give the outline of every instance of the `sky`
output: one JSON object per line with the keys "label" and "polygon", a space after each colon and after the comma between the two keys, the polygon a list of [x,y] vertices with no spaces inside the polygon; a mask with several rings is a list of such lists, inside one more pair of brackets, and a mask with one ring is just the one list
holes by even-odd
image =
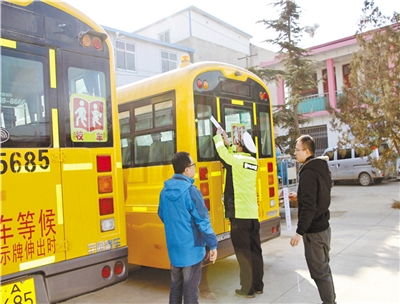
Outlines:
{"label": "sky", "polygon": [[[100,25],[106,26],[128,32],[132,32],[171,15],[192,5],[252,36],[250,43],[267,49],[276,51],[276,47],[263,41],[267,39],[273,39],[277,37],[276,32],[266,29],[265,25],[256,21],[276,19],[279,14],[276,7],[267,4],[277,2],[273,0],[140,0],[64,0],[84,13]],[[309,47],[318,45],[353,35],[357,32],[357,22],[361,16],[364,0],[295,0],[301,11],[300,26],[319,25],[313,38],[304,33],[300,47]],[[384,15],[392,15],[394,11],[400,13],[400,0],[374,0],[375,4]]]}

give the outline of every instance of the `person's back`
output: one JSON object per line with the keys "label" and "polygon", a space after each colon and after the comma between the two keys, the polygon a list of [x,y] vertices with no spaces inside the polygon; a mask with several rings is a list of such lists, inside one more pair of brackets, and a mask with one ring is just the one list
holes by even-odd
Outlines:
{"label": "person's back", "polygon": [[201,229],[206,237],[213,238],[214,234],[209,221],[207,208],[204,206],[201,194],[198,190],[192,183],[191,179],[181,174],[174,174],[173,177],[165,182],[164,187],[160,195],[160,200],[159,213],[163,220],[164,224],[169,256],[171,262],[174,266],[183,267],[195,264],[204,258],[205,254],[205,242],[201,230],[197,228],[197,224],[201,225]]}
{"label": "person's back", "polygon": [[158,210],[158,214],[161,220],[164,224],[168,253],[171,264],[171,288],[170,292],[169,303],[182,303],[183,296],[185,303],[198,303],[198,287],[201,278],[202,262],[205,256],[205,246],[208,245],[210,249],[210,261],[215,262],[217,255],[217,246],[218,242],[209,220],[208,211],[204,204],[203,198],[199,190],[193,185],[195,172],[195,166],[189,154],[185,152],[177,152],[172,159],[175,174],[170,179],[165,182],[164,187],[160,194],[160,201]]}
{"label": "person's back", "polygon": [[233,153],[224,146],[229,144],[226,132],[219,128],[213,139],[218,153],[224,164],[227,169],[226,183],[225,187],[224,196],[225,216],[230,219],[231,227],[231,239],[240,268],[240,282],[241,288],[234,291],[236,295],[250,298],[255,297],[255,293],[259,294],[263,293],[263,261],[260,237],[260,224],[258,220],[258,210],[256,186],[256,182],[258,166],[257,161],[250,153],[256,153],[256,148],[248,132],[243,133],[242,139],[238,139],[238,144],[236,147],[236,153]]}

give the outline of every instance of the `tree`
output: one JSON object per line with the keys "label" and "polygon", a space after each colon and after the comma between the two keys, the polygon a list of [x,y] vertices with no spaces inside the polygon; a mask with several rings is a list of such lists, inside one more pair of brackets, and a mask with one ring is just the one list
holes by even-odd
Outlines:
{"label": "tree", "polygon": [[308,121],[298,111],[298,106],[301,101],[301,93],[305,90],[312,88],[316,86],[316,82],[314,78],[315,71],[313,61],[307,58],[307,51],[299,46],[304,28],[299,26],[300,8],[293,0],[281,0],[272,4],[275,7],[280,7],[280,14],[278,19],[272,20],[261,20],[257,22],[266,25],[266,29],[274,29],[279,35],[274,39],[268,39],[263,42],[271,43],[279,47],[279,57],[283,65],[283,70],[275,70],[255,68],[249,69],[265,80],[269,80],[273,79],[277,81],[280,78],[284,80],[288,93],[286,107],[280,106],[278,110],[274,113],[274,123],[288,131],[286,135],[278,137],[275,141],[282,147],[290,147],[293,152],[295,141],[300,135],[300,125]]}
{"label": "tree", "polygon": [[349,85],[344,84],[343,93],[338,103],[339,110],[332,110],[333,115],[331,121],[333,128],[344,134],[339,139],[339,146],[351,145],[360,147],[363,154],[368,155],[373,147],[379,147],[384,143],[389,143],[392,149],[384,150],[379,161],[372,162],[375,166],[381,169],[387,169],[387,163],[393,160],[393,153],[399,155],[400,150],[400,33],[399,14],[393,13],[392,17],[383,16],[373,1],[365,1],[361,18],[358,25],[359,29],[356,35],[360,48],[358,52],[354,53],[350,63]]}

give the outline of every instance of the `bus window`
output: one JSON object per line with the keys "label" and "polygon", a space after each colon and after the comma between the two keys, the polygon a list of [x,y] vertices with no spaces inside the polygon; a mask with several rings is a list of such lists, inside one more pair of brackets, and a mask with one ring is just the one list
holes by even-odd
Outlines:
{"label": "bus window", "polygon": [[133,165],[132,164],[131,142],[130,134],[131,130],[130,125],[130,113],[129,111],[119,112],[119,119],[120,127],[121,139],[122,161],[122,163],[124,167]]}
{"label": "bus window", "polygon": [[106,98],[105,85],[105,76],[103,72],[78,68],[74,67],[70,67],[68,70],[69,93],[69,95],[76,94],[81,94],[91,96]]}
{"label": "bus window", "polygon": [[[120,117],[121,137],[123,161],[124,168],[133,166],[144,165],[153,165],[161,163],[171,163],[172,158],[176,151],[176,145],[173,114],[173,94],[167,93],[160,96],[153,97],[146,100],[139,106],[133,109],[134,127],[130,127],[129,122],[129,112],[120,112]],[[134,155],[133,159],[131,155]]]}
{"label": "bus window", "polygon": [[155,105],[155,122],[154,127],[159,127],[170,126],[173,124],[172,115],[172,100],[167,101],[156,104]]}
{"label": "bus window", "polygon": [[271,123],[269,113],[264,112],[260,112],[259,114],[260,120],[261,143],[261,154],[264,156],[272,156],[272,150]]}
{"label": "bus window", "polygon": [[[44,95],[44,78],[43,71],[44,67],[43,58],[26,59],[10,56],[2,55],[1,60],[2,77],[1,88],[1,104],[0,113],[1,127],[8,131],[9,137],[1,144],[5,147],[25,147],[29,146],[34,147],[48,147],[50,144],[50,130],[48,112],[49,107]],[[38,56],[25,56],[34,58]]]}
{"label": "bus window", "polygon": [[231,141],[232,144],[237,145],[238,143],[237,141],[241,139],[241,134],[247,131],[253,136],[252,131],[251,110],[246,108],[241,108],[225,107],[225,119],[226,132]]}
{"label": "bus window", "polygon": [[107,142],[111,133],[110,127],[111,121],[111,115],[106,97],[106,90],[107,86],[104,72],[81,68],[73,67],[68,67],[69,104],[70,118],[70,139],[73,143],[73,146],[89,143],[102,143]]}
{"label": "bus window", "polygon": [[215,148],[213,140],[213,134],[212,125],[210,119],[212,112],[212,108],[208,105],[198,104],[196,107],[196,112],[197,134],[198,156],[199,160],[208,159],[213,159],[215,156]]}

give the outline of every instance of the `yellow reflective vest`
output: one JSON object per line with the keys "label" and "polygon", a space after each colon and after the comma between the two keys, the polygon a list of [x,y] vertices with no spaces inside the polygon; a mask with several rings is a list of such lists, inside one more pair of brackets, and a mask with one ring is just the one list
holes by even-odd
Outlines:
{"label": "yellow reflective vest", "polygon": [[234,205],[235,213],[234,217],[240,219],[258,219],[258,209],[256,189],[256,182],[258,166],[256,159],[247,153],[231,153],[225,146],[221,135],[218,134],[213,137],[218,154],[222,160],[232,167],[232,177],[234,193]]}

